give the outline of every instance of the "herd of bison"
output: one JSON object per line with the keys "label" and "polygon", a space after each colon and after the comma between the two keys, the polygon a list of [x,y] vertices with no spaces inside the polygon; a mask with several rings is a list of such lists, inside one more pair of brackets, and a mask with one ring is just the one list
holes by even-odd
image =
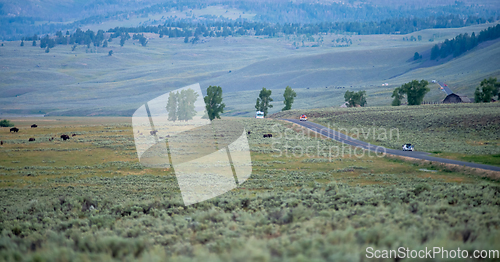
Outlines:
{"label": "herd of bison", "polygon": [[[71,138],[69,137],[71,136],[64,134],[59,137],[65,141]],[[10,132],[14,132],[15,133],[19,132],[20,129],[15,127],[11,128],[10,127]],[[34,138],[29,138],[28,142],[36,141],[36,139]],[[35,124],[34,124],[30,126],[32,127],[30,128],[36,128],[39,126]],[[54,137],[53,137],[48,140],[51,141],[52,141],[56,138]],[[76,135],[76,134],[72,134],[71,137],[77,136]],[[3,145],[3,141],[0,141],[0,145]]]}
{"label": "herd of bison", "polygon": [[[64,134],[59,137],[65,141],[71,138],[70,137],[70,136],[65,134]],[[10,132],[14,132],[15,133],[19,132],[20,129],[15,127],[14,127],[10,129]],[[272,136],[272,134],[264,134],[263,137],[266,138],[271,138]],[[150,131],[151,136],[152,135],[157,135],[155,134],[159,131]],[[30,126],[32,127],[30,128],[36,128],[39,126],[35,124],[34,124]],[[29,138],[29,142],[35,141],[35,138]],[[48,140],[51,141],[52,141],[56,138],[54,137],[53,137]],[[3,141],[0,141],[0,145],[3,145]],[[75,134],[70,135],[73,137],[77,135]],[[249,132],[248,130],[248,134],[251,134],[250,130]]]}

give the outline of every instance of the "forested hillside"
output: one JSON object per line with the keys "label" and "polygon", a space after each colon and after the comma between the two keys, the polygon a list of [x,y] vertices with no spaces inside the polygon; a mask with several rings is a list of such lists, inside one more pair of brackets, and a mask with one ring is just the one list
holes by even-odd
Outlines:
{"label": "forested hillside", "polygon": [[[53,34],[57,31],[74,30],[79,27],[116,20],[121,21],[141,16],[150,25],[159,25],[169,22],[180,22],[180,17],[171,12],[190,14],[186,11],[204,9],[210,6],[218,6],[222,8],[231,8],[255,14],[253,21],[268,29],[264,34],[274,34],[283,30],[281,25],[286,24],[294,25],[292,31],[324,32],[325,30],[350,32],[359,34],[406,33],[428,28],[442,28],[457,27],[497,20],[499,7],[488,0],[475,1],[475,3],[442,1],[434,5],[425,1],[401,1],[397,4],[383,0],[362,2],[358,1],[348,1],[344,2],[330,1],[313,2],[305,1],[261,1],[251,0],[230,1],[226,0],[196,1],[191,0],[169,1],[150,0],[144,1],[131,0],[125,1],[107,0],[103,1],[63,2],[48,0],[37,2],[25,0],[0,4],[0,38],[7,40],[17,40],[28,35]],[[220,15],[215,16],[207,15],[200,16],[190,15],[185,22],[194,24],[206,22],[207,17],[213,22],[223,21]],[[163,20],[147,20],[149,15],[164,14]]]}

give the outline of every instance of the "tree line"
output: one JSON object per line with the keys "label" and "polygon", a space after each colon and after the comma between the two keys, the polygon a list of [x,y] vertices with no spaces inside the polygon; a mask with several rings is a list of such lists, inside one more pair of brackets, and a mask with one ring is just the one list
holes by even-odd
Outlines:
{"label": "tree line", "polygon": [[481,43],[487,41],[496,39],[500,37],[500,24],[486,29],[481,31],[477,37],[474,32],[470,36],[466,33],[457,36],[451,40],[446,39],[443,43],[435,45],[431,50],[431,60],[436,60],[440,58],[444,58],[450,55],[456,57],[472,49]]}
{"label": "tree line", "polygon": [[[206,108],[206,112],[208,117],[211,121],[216,118],[220,119],[220,115],[224,111],[225,105],[222,101],[222,88],[219,86],[209,86],[207,89],[207,96],[204,97]],[[274,100],[271,98],[272,90],[263,87],[256,101],[255,109],[264,113],[264,117],[268,115],[268,109],[274,106],[270,103]],[[295,91],[288,85],[285,89],[283,96],[284,98],[282,111],[291,110],[294,99],[297,95]],[[169,104],[171,107],[170,97],[172,94],[169,97],[167,106],[167,110],[169,110]]]}
{"label": "tree line", "polygon": [[280,34],[285,35],[293,35],[329,33],[352,33],[361,35],[376,34],[394,34],[396,33],[405,34],[429,28],[451,28],[467,26],[469,25],[486,23],[486,19],[473,16],[462,18],[457,15],[420,18],[416,17],[408,18],[398,18],[388,19],[378,22],[324,22],[303,24],[299,23],[282,23],[253,22],[240,19],[236,21],[206,21],[195,23],[183,21],[167,21],[163,25],[153,26],[125,27],[118,27],[108,30],[108,32],[119,33],[131,33],[144,32],[157,33],[161,37],[165,36],[172,37],[200,36],[209,37],[221,37],[245,35],[260,35],[272,37]]}
{"label": "tree line", "polygon": [[[310,24],[291,23],[277,24],[262,22],[253,22],[240,19],[236,21],[221,21],[209,20],[202,22],[194,23],[189,20],[169,20],[162,25],[152,26],[122,27],[116,27],[106,31],[111,34],[110,39],[105,39],[103,30],[93,31],[89,29],[84,31],[79,28],[72,34],[67,30],[65,34],[57,30],[55,37],[33,35],[21,38],[25,41],[35,41],[32,45],[36,45],[36,40],[41,40],[40,48],[52,48],[56,45],[83,45],[99,47],[107,47],[107,42],[115,38],[120,38],[120,45],[124,45],[126,40],[130,39],[129,32],[134,34],[134,40],[138,40],[141,45],[145,46],[148,39],[138,33],[157,33],[159,37],[184,38],[186,43],[190,42],[194,43],[201,37],[221,37],[251,35],[274,37],[280,35],[309,35],[335,33],[372,34],[392,34],[399,33],[404,34],[428,28],[460,27],[472,24],[486,23],[486,19],[472,16],[464,20],[457,16],[451,15],[450,16],[419,18],[401,18],[389,19],[379,22],[325,22]],[[444,42],[444,50],[439,49],[439,54],[448,52],[448,42]],[[484,34],[489,37],[489,32]]]}
{"label": "tree line", "polygon": [[[166,1],[141,8],[139,4],[117,7],[114,0],[112,8],[104,1],[91,10],[99,10],[103,12],[88,12],[92,9],[76,9],[68,13],[42,13],[26,17],[20,16],[12,17],[3,15],[0,7],[0,38],[7,40],[17,40],[26,35],[54,33],[59,30],[73,30],[84,25],[97,24],[112,20],[125,20],[135,16],[144,18],[152,14],[159,14],[173,11],[184,12],[206,8],[210,6],[220,6],[237,9],[248,13],[257,14],[254,20],[266,23],[290,23],[313,24],[323,22],[358,22],[363,23],[371,21],[382,24],[384,20],[388,21],[402,17],[411,17],[423,19],[431,14],[437,18],[442,17],[435,22],[436,27],[451,27],[464,26],[475,23],[474,19],[483,24],[486,20],[493,22],[498,15],[498,9],[493,5],[465,4],[458,1],[453,4],[436,7],[413,3],[404,8],[386,3],[382,4],[373,4],[368,1],[359,1],[355,4],[351,1],[342,3],[328,2],[306,3],[302,1],[259,1],[237,0],[209,0],[205,1],[186,0]],[[212,16],[206,15],[202,17],[194,17],[188,19],[196,22],[210,17],[214,20],[226,19],[221,16]],[[85,18],[69,23],[39,23],[46,20],[62,22],[75,20],[73,12],[80,17],[84,14]],[[402,29],[397,31],[406,32],[416,20],[412,20],[408,25],[398,24]],[[418,30],[423,29],[417,22]],[[352,23],[353,28],[357,28],[357,24]]]}

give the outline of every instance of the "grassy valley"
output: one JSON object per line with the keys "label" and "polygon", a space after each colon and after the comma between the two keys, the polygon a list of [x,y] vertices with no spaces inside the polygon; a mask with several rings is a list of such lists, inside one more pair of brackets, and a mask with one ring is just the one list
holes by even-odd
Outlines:
{"label": "grassy valley", "polygon": [[[20,130],[0,126],[0,261],[348,261],[398,261],[409,257],[371,258],[369,250],[409,250],[404,255],[440,247],[448,251],[461,250],[462,261],[498,261],[500,241],[500,172],[419,160],[363,150],[326,138],[285,120],[305,114],[313,121],[372,144],[399,150],[406,142],[434,156],[500,166],[500,103],[439,104],[447,96],[433,80],[446,84],[453,92],[474,98],[474,91],[484,78],[500,77],[500,39],[486,41],[459,55],[431,60],[431,47],[465,33],[471,35],[500,23],[498,2],[493,0],[437,1],[424,0],[310,1],[264,1],[260,0],[218,1],[167,0],[81,1],[25,0],[0,4],[0,120],[8,119]],[[188,158],[198,151],[197,136],[210,138],[210,132],[155,136],[155,131],[133,127],[132,114],[141,107],[134,124],[157,124],[139,117],[152,109],[145,103],[169,92],[199,82],[204,96],[209,86],[222,86],[225,107],[221,119],[234,121],[245,128],[251,157],[251,174],[245,182],[216,197],[186,206],[180,176],[190,176],[189,191],[217,189],[219,180],[209,181],[221,170],[231,170],[235,180],[240,180],[238,166],[210,155],[216,171],[189,161],[189,170],[167,164],[157,168],[140,163],[136,147],[164,140],[195,148],[191,151],[159,147],[146,151],[153,160],[166,156],[172,162],[172,151]],[[390,107],[394,89],[415,79],[430,81],[424,100],[433,104]],[[255,101],[263,87],[272,90],[273,105],[265,119],[255,119]],[[341,108],[346,91],[366,91],[367,107]],[[289,86],[297,93],[291,110],[282,112],[285,87]],[[217,146],[229,139],[233,127],[221,124],[214,137]],[[177,119],[174,128],[158,125],[155,130],[182,130],[190,124]],[[447,261],[456,259],[440,253],[422,260]],[[178,110],[189,110],[189,100],[179,98]],[[488,256],[476,259],[474,251],[486,251]],[[55,46],[40,48],[42,43],[53,41]],[[36,47],[30,38],[37,33]],[[232,150],[225,155],[232,163]]]}
{"label": "grassy valley", "polygon": [[[457,29],[431,29],[413,33],[415,37],[420,34],[424,40],[415,42],[403,41],[404,35],[390,35],[346,36],[354,42],[350,47],[332,47],[331,41],[346,35],[323,35],[323,46],[293,48],[294,39],[287,37],[267,38],[254,36],[219,38],[208,38],[207,42],[198,44],[184,44],[180,38],[160,38],[154,34],[146,34],[149,39],[148,45],[142,48],[137,41],[129,40],[122,48],[116,38],[107,48],[78,46],[73,52],[70,46],[57,46],[46,53],[40,47],[33,47],[28,43],[22,47],[16,42],[6,42],[0,49],[2,68],[0,96],[2,113],[19,114],[41,113],[53,115],[129,115],[144,102],[173,89],[197,82],[204,88],[210,85],[221,85],[224,91],[228,114],[251,116],[258,90],[264,87],[272,89],[275,107],[271,112],[277,112],[281,107],[281,93],[288,84],[299,93],[293,108],[309,108],[342,105],[345,90],[367,90],[369,105],[389,105],[393,88],[412,79],[437,79],[449,83],[452,89],[471,97],[474,89],[484,77],[498,76],[499,68],[493,57],[498,56],[498,42],[489,43],[450,61],[435,62],[431,65],[424,61],[412,61],[412,54],[417,51],[425,55],[435,42],[424,41],[434,36],[436,42],[452,37],[459,33],[479,31],[490,25],[486,24]],[[426,97],[425,101],[438,101],[445,97],[436,84]],[[107,55],[113,49],[113,56]],[[390,86],[381,86],[386,82]]]}
{"label": "grassy valley", "polygon": [[[402,246],[417,250],[439,246],[450,250],[458,247],[471,253],[475,250],[494,250],[498,245],[498,184],[490,174],[466,169],[419,162],[414,163],[376,155],[330,157],[322,152],[301,153],[299,148],[339,145],[333,141],[313,136],[303,136],[301,128],[271,120],[239,119],[252,133],[249,137],[253,169],[252,176],[240,187],[213,199],[190,206],[183,206],[175,176],[170,168],[146,168],[137,161],[129,118],[46,118],[42,121],[37,118],[12,119],[20,129],[19,133],[9,133],[7,128],[0,129],[0,138],[4,143],[0,149],[0,192],[2,212],[0,216],[0,257],[6,261],[24,260],[31,261],[94,260],[109,261],[128,260],[217,261],[237,260],[268,261],[303,261],[305,255],[319,261],[334,259],[344,261],[365,260],[366,248],[395,249]],[[77,134],[69,140],[48,140],[61,134]],[[262,133],[273,133],[273,138],[262,139]],[[28,137],[36,137],[36,142],[28,142]],[[30,128],[31,123],[37,123],[39,128]]]}

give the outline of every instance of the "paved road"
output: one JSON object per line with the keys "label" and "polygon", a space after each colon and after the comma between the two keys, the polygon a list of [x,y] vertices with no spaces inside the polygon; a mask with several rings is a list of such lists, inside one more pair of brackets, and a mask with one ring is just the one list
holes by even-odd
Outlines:
{"label": "paved road", "polygon": [[444,86],[446,85],[442,82],[438,82],[438,86],[439,84],[441,88],[443,88],[442,90],[448,95],[452,94],[453,92],[448,86]]}
{"label": "paved road", "polygon": [[400,156],[408,157],[442,163],[459,165],[474,168],[478,168],[487,170],[496,171],[500,172],[500,167],[482,164],[467,162],[436,157],[430,156],[430,153],[418,151],[405,151],[385,148],[383,147],[374,145],[358,140],[336,131],[315,123],[307,121],[301,121],[297,119],[282,119],[300,125],[327,137],[335,140],[352,146],[359,147],[380,153],[386,152],[384,153]]}

